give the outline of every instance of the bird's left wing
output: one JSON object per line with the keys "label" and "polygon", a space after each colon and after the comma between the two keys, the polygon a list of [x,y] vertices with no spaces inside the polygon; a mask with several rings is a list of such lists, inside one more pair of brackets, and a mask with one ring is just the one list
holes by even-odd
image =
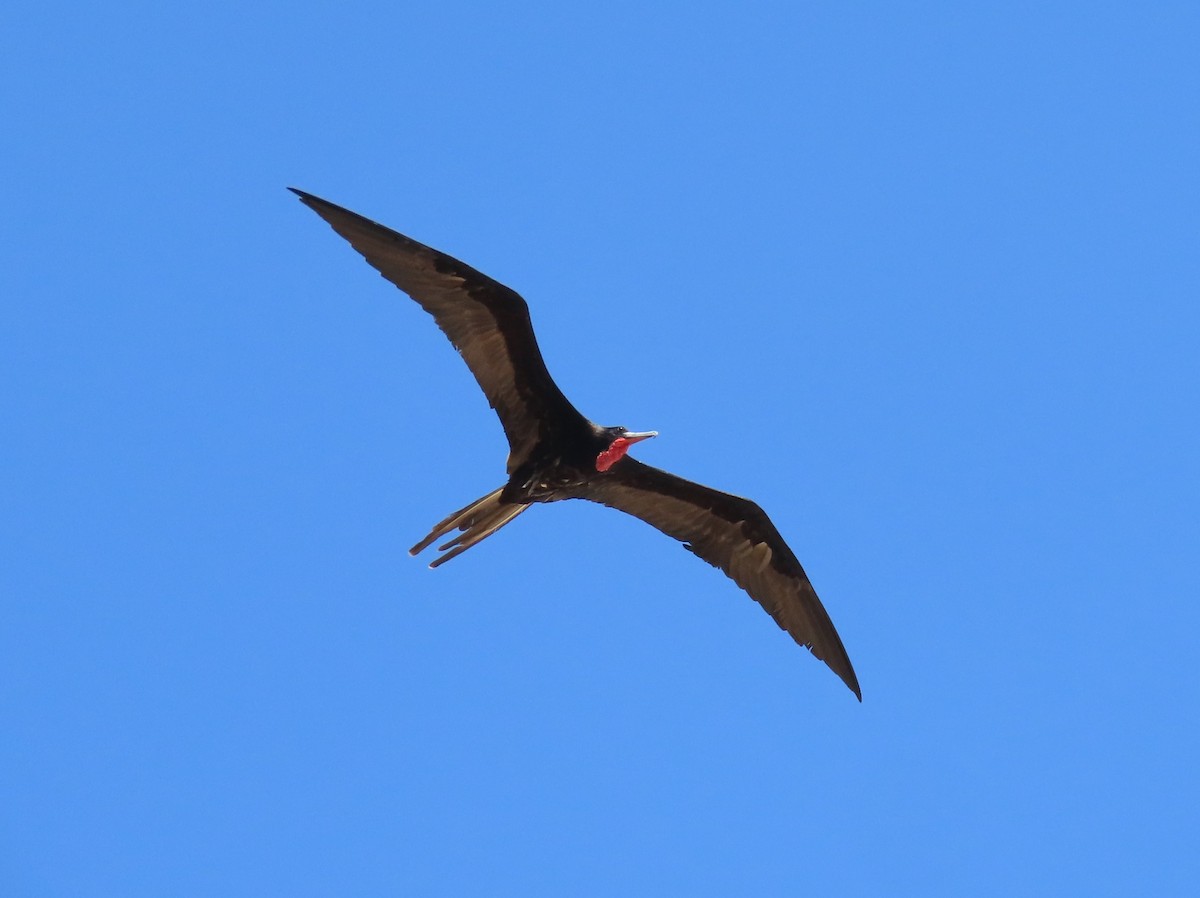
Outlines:
{"label": "bird's left wing", "polygon": [[344,208],[295,188],[290,188],[387,279],[410,296],[429,313],[463,357],[501,422],[510,443],[510,473],[527,455],[551,424],[584,429],[588,423],[560,391],[548,372],[534,334],[527,305],[516,292],[458,260]]}
{"label": "bird's left wing", "polygon": [[633,515],[679,541],[694,554],[724,571],[771,615],[778,625],[829,666],[862,701],[860,687],[844,646],[799,561],[761,508],[750,500],[714,490],[626,457],[606,473],[573,490],[576,495]]}

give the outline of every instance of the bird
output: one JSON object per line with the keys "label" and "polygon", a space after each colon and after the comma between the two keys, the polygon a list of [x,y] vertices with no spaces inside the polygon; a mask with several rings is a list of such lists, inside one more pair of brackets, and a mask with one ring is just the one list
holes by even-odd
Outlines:
{"label": "bird", "polygon": [[725,573],[766,610],[778,626],[830,668],[862,702],[862,691],[843,643],[798,559],[761,507],[754,501],[707,487],[640,462],[628,454],[631,447],[658,434],[654,431],[633,432],[622,426],[599,426],[580,413],[561,391],[549,373],[535,336],[527,303],[518,293],[454,258],[329,201],[292,187],[292,191],[385,278],[428,312],[464,360],[499,418],[509,445],[504,485],[444,518],[409,551],[414,556],[447,535],[430,567],[435,568],[482,542],[535,504],[581,498],[631,514],[683,544],[684,548]]}

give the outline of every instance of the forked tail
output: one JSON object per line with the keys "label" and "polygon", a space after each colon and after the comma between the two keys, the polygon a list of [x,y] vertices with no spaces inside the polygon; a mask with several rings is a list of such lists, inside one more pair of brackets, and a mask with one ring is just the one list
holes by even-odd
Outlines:
{"label": "forked tail", "polygon": [[464,532],[437,548],[439,552],[445,552],[430,563],[430,568],[435,568],[460,554],[497,531],[528,508],[529,504],[514,504],[501,501],[502,487],[479,499],[444,519],[421,541],[408,551],[415,556],[435,541],[456,529]]}

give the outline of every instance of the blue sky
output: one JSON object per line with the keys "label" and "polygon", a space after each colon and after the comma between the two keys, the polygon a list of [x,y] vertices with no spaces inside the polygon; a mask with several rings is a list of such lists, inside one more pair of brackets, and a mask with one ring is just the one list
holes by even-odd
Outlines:
{"label": "blue sky", "polygon": [[[7,895],[840,895],[1187,894],[1198,870],[1197,478],[1200,11],[1185,3],[256,4],[15,4],[0,12],[0,169],[6,174],[0,242],[0,891]],[[503,482],[504,436],[469,374],[428,318],[284,190],[310,190],[460,257],[525,295],[551,371],[579,407],[598,421],[663,433],[634,452],[645,461],[761,502],[801,558],[839,629],[863,684],[862,705],[730,582],[639,521],[578,502],[540,508],[435,573],[405,552],[439,518]]]}

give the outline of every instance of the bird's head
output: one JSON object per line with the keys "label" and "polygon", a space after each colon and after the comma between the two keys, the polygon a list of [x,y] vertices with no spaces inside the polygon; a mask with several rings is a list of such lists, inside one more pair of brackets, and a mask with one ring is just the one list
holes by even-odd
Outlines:
{"label": "bird's head", "polygon": [[623,427],[607,427],[601,430],[601,442],[604,447],[597,457],[595,463],[596,470],[600,472],[607,471],[625,456],[631,446],[638,442],[658,435],[656,431],[642,432],[632,432]]}

